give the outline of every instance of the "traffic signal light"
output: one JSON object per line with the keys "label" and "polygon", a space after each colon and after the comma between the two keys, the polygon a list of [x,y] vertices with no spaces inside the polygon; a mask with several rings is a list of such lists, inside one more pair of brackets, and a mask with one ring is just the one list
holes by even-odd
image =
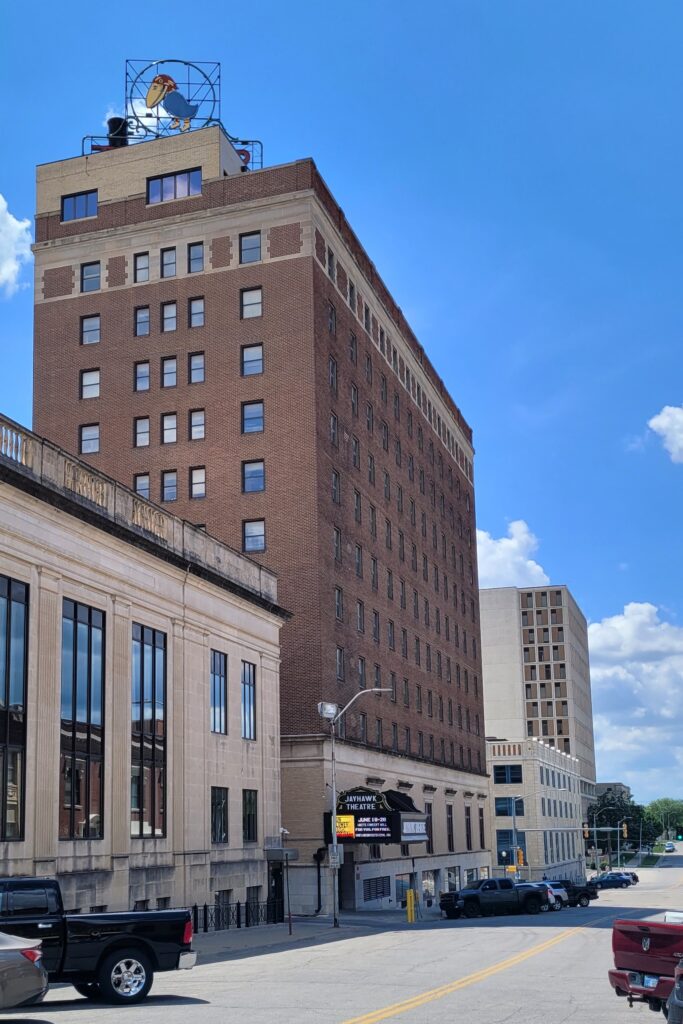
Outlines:
{"label": "traffic signal light", "polygon": [[518,846],[517,851],[517,862],[518,866],[524,866],[524,852],[522,848]]}
{"label": "traffic signal light", "polygon": [[587,822],[583,822],[583,838],[587,840],[590,836],[589,827]]}
{"label": "traffic signal light", "polygon": [[622,838],[627,839],[628,837],[628,826],[626,822],[622,822]]}
{"label": "traffic signal light", "polygon": [[679,830],[678,828],[676,837],[678,841],[679,841],[683,840],[683,833],[680,828]]}

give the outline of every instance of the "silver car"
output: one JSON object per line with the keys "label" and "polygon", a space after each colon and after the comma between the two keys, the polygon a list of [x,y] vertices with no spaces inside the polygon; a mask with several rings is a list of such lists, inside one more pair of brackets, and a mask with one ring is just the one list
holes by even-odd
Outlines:
{"label": "silver car", "polygon": [[0,1010],[33,1005],[42,1001],[48,989],[48,976],[42,964],[41,941],[10,935],[0,932]]}

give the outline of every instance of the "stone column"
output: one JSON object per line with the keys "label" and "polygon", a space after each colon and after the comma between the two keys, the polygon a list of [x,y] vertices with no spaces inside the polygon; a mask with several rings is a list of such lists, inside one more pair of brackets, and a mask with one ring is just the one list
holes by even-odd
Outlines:
{"label": "stone column", "polygon": [[131,684],[131,660],[132,638],[131,607],[130,602],[114,597],[112,622],[109,626],[109,641],[111,657],[107,658],[108,676],[106,680],[107,693],[106,706],[108,728],[106,769],[109,779],[104,788],[109,799],[109,813],[105,810],[105,820],[110,819],[112,854],[114,858],[128,857],[130,849]]}
{"label": "stone column", "polygon": [[[32,642],[37,643],[37,659],[29,658],[28,692],[32,695],[27,708],[29,716],[35,718],[35,730],[29,728],[26,802],[28,827],[28,811],[33,808],[34,861],[56,863],[58,848],[60,706],[61,696],[61,578],[46,570],[39,568],[37,600],[32,599],[30,605],[29,650]],[[29,741],[33,733],[34,745]],[[35,675],[31,669],[35,664]]]}

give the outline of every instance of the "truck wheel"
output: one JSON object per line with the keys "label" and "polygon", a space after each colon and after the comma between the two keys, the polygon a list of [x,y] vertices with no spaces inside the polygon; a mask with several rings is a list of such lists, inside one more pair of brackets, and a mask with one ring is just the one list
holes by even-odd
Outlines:
{"label": "truck wheel", "polygon": [[472,919],[479,916],[480,911],[478,906],[475,901],[467,901],[464,907],[464,911],[465,917]]}
{"label": "truck wheel", "polygon": [[585,895],[581,895],[578,900],[578,905],[583,908],[588,907],[590,902],[588,897]]}
{"label": "truck wheel", "polygon": [[456,919],[460,917],[460,911],[454,908],[450,908],[445,911],[447,919]]}
{"label": "truck wheel", "polygon": [[543,912],[549,912],[550,908],[550,904],[548,903],[542,903],[540,907],[540,911]]}
{"label": "truck wheel", "polygon": [[102,995],[98,984],[94,983],[82,983],[80,984],[74,984],[75,990],[81,995],[92,1001],[102,1001]]}
{"label": "truck wheel", "polygon": [[113,952],[103,960],[98,973],[98,981],[103,1000],[110,1003],[128,1005],[142,1001],[147,995],[153,983],[153,970],[148,956],[138,949],[128,952],[122,950]]}
{"label": "truck wheel", "polygon": [[525,911],[530,914],[538,914],[541,910],[541,902],[539,898],[535,897],[530,897],[527,901],[524,908]]}

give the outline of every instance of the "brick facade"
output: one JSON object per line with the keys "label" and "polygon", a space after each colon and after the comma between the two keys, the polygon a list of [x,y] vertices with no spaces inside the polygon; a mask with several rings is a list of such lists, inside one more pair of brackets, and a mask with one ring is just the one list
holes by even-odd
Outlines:
{"label": "brick facade", "polygon": [[[316,705],[322,699],[344,702],[358,691],[357,658],[365,657],[367,688],[372,688],[377,664],[383,688],[396,679],[396,701],[385,694],[358,703],[347,724],[347,742],[378,750],[377,718],[382,720],[382,753],[481,776],[485,772],[471,432],[311,161],[205,181],[201,196],[147,207],[139,195],[109,202],[72,248],[74,275],[81,260],[96,258],[105,236],[110,270],[108,285],[96,293],[37,303],[35,320],[34,427],[69,450],[77,450],[79,424],[100,423],[100,452],[85,457],[95,466],[132,486],[136,474],[150,473],[152,500],[161,501],[161,471],[178,470],[178,498],[171,510],[241,550],[243,521],[265,519],[266,551],[254,556],[279,574],[279,601],[295,615],[282,629],[282,736],[323,732]],[[265,491],[242,494],[241,463],[256,459],[265,460]],[[264,402],[264,431],[248,435],[239,431],[242,402]],[[239,265],[239,234],[261,230],[261,261]],[[240,348],[263,343],[263,374],[240,375]],[[38,241],[76,234],[49,211],[38,218]],[[79,400],[79,371],[98,367],[101,373],[100,398]],[[262,288],[262,316],[240,319],[240,290]],[[80,317],[101,316],[101,342],[96,345],[79,345]],[[158,278],[159,249],[177,247],[178,275],[168,281]],[[134,252],[150,250],[150,282],[134,285],[131,270]],[[187,273],[186,246],[204,241],[205,272]],[[189,471],[206,466],[206,498],[189,498]],[[188,440],[189,412],[206,410],[206,439]],[[150,447],[133,447],[133,423],[141,416],[150,417]],[[188,356],[205,352],[205,382],[188,384]],[[160,444],[161,416],[177,413],[178,443]],[[151,386],[146,392],[133,391],[134,367],[141,360],[150,362]],[[135,308],[149,305],[152,327],[148,337],[134,337]],[[178,302],[177,330],[161,333],[161,303]],[[188,327],[187,301],[204,297],[205,326]],[[161,388],[161,359],[177,357],[177,386]],[[112,290],[112,260],[128,260],[125,286]],[[341,475],[341,504],[331,501],[332,469]],[[365,602],[365,633],[356,629],[356,600]],[[336,647],[344,649],[345,679],[336,679]],[[343,589],[344,616],[335,619],[335,586]],[[363,546],[363,579],[355,574],[355,544]],[[384,331],[397,343],[392,362],[384,345]],[[336,361],[337,394],[330,389],[330,357]],[[361,523],[354,519],[354,489],[361,495]],[[330,414],[336,414],[338,444],[330,441]],[[341,530],[341,559],[335,559],[334,528]],[[37,261],[50,259],[50,246],[37,245]],[[370,534],[370,506],[376,508],[377,536]],[[356,288],[356,316],[349,306],[350,280]],[[328,246],[340,271],[328,275]],[[379,614],[379,642],[373,639],[373,611]],[[377,558],[377,589],[371,581],[371,557]],[[369,481],[368,456],[375,458],[375,484]],[[360,467],[353,466],[354,437],[359,443]],[[330,302],[335,307],[336,329],[330,332]],[[367,424],[367,404],[374,406],[372,431]],[[386,545],[386,520],[391,521],[391,550]],[[382,422],[387,423],[388,451],[383,447]],[[357,412],[351,409],[351,385],[356,389]],[[394,650],[389,645],[389,622],[394,624]],[[407,633],[407,657],[402,653],[402,629]],[[361,735],[361,714],[366,715],[367,737]],[[367,302],[371,334],[363,328]],[[372,361],[372,380],[367,379],[366,356]],[[388,571],[393,575],[393,598],[387,586]],[[384,470],[391,476],[385,498]],[[412,389],[404,374],[410,362]]]}

